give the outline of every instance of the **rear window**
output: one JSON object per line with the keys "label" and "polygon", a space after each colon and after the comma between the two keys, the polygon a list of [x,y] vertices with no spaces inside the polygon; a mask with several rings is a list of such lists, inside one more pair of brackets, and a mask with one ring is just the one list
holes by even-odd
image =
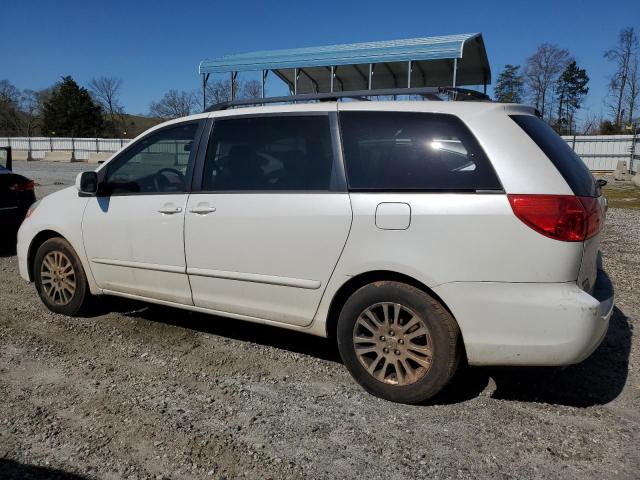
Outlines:
{"label": "rear window", "polygon": [[530,115],[511,115],[511,117],[539,147],[551,161],[563,177],[576,196],[599,196],[595,179],[584,162],[554,130],[545,122],[537,117]]}
{"label": "rear window", "polygon": [[488,159],[476,140],[460,119],[452,115],[427,113],[397,112],[341,112],[340,120],[349,188],[355,190],[466,191],[489,190],[501,190],[501,185]]}

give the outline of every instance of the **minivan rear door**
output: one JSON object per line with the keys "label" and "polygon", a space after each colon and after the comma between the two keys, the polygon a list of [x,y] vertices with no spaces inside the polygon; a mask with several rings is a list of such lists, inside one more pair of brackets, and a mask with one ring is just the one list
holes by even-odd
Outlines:
{"label": "minivan rear door", "polygon": [[257,319],[302,326],[311,323],[324,291],[345,244],[352,220],[351,207],[337,144],[337,120],[334,112],[311,112],[216,118],[203,165],[195,171],[194,192],[189,196],[185,224],[185,245],[187,269],[195,306],[252,319]]}

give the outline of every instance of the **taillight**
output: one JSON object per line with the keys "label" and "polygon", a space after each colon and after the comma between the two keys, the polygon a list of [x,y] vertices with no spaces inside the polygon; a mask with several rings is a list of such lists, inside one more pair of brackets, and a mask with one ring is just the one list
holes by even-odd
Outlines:
{"label": "taillight", "polygon": [[557,240],[575,242],[583,241],[598,234],[602,226],[603,217],[601,208],[597,199],[592,197],[581,197],[566,195],[542,195],[520,194],[508,194],[508,198],[515,215],[527,225],[536,231],[546,236]]}
{"label": "taillight", "polygon": [[29,182],[19,183],[15,184],[9,187],[10,190],[18,192],[26,191],[30,190],[33,191],[35,187],[35,185],[34,181],[27,181]]}

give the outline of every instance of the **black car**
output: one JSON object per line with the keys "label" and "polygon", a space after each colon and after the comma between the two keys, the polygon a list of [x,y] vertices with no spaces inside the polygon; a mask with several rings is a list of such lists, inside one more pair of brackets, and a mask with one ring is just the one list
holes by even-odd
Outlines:
{"label": "black car", "polygon": [[0,242],[9,241],[15,239],[15,235],[20,225],[24,219],[29,207],[35,202],[34,181],[28,178],[11,171],[11,149],[3,146],[0,150]]}

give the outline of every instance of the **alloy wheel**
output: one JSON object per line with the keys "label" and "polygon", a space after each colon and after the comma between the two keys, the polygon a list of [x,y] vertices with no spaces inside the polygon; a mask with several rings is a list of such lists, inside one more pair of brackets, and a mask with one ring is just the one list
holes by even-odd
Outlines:
{"label": "alloy wheel", "polygon": [[433,344],[430,333],[423,319],[413,311],[405,306],[397,303],[383,302],[368,307],[360,314],[354,326],[353,335],[353,342],[357,358],[371,376],[384,383],[402,386],[410,385],[420,380],[431,369],[433,354]]}
{"label": "alloy wheel", "polygon": [[76,290],[76,274],[73,265],[68,257],[60,251],[50,251],[43,259],[41,266],[41,283],[45,294],[52,303],[56,305],[67,305],[74,297]]}

